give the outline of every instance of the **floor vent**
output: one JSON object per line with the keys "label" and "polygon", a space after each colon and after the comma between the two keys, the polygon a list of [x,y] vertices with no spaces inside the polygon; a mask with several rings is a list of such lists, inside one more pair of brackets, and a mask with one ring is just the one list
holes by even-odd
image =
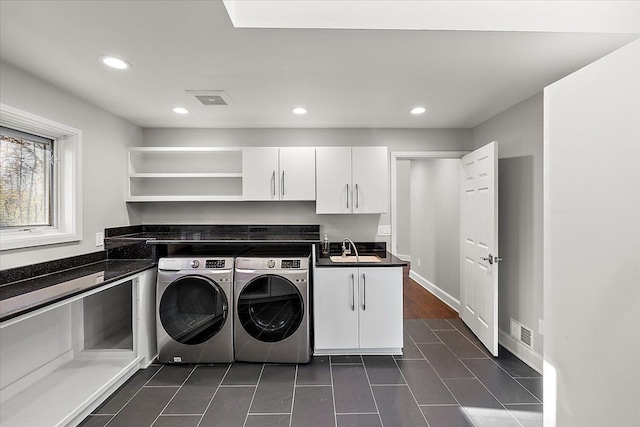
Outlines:
{"label": "floor vent", "polygon": [[209,91],[199,90],[187,90],[186,92],[197,99],[204,105],[208,106],[215,105],[224,106],[233,104],[232,100],[226,92],[222,90]]}
{"label": "floor vent", "polygon": [[533,334],[531,329],[527,328],[520,323],[514,320],[515,319],[511,319],[510,330],[510,335],[524,345],[532,349]]}

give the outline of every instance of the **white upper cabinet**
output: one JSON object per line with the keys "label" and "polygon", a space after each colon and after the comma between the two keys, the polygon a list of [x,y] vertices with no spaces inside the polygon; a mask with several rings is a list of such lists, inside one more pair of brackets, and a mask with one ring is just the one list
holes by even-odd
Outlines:
{"label": "white upper cabinet", "polygon": [[280,174],[279,187],[281,200],[316,200],[316,189],[315,148],[311,147],[287,147],[279,149],[279,164]]}
{"label": "white upper cabinet", "polygon": [[278,148],[274,147],[257,147],[243,149],[242,164],[242,170],[248,172],[243,174],[242,192],[244,200],[278,200]]}
{"label": "white upper cabinet", "polygon": [[387,213],[389,202],[389,181],[387,147],[352,147],[352,171],[353,193],[353,213]]}
{"label": "white upper cabinet", "polygon": [[316,213],[323,214],[332,214],[351,213],[351,147],[320,147],[316,149],[316,184],[317,192]]}
{"label": "white upper cabinet", "polygon": [[243,175],[243,199],[252,201],[279,200],[315,200],[315,149],[311,147],[286,147],[282,148],[270,147],[252,147],[243,149],[242,165]]}
{"label": "white upper cabinet", "polygon": [[388,212],[389,196],[389,185],[387,147],[318,147],[316,151],[316,179],[317,193],[316,214],[373,213],[384,213]]}

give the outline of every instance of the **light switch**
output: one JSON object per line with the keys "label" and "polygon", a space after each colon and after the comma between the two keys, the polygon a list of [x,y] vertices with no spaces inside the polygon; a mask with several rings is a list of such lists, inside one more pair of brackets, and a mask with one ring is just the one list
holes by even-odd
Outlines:
{"label": "light switch", "polygon": [[97,232],[96,235],[96,247],[99,247],[104,245],[104,233],[102,232]]}
{"label": "light switch", "polygon": [[391,235],[391,226],[389,225],[378,225],[378,235],[381,236],[387,236]]}

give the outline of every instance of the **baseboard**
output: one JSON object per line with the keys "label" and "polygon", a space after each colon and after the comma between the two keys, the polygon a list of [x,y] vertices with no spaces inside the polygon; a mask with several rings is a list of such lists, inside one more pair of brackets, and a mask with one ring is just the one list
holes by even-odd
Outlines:
{"label": "baseboard", "polygon": [[428,280],[421,276],[413,270],[410,270],[409,277],[433,294],[446,304],[459,313],[460,302],[452,296],[435,285]]}
{"label": "baseboard", "polygon": [[407,262],[411,262],[411,255],[397,254],[396,253],[396,257],[397,257],[402,260]]}
{"label": "baseboard", "polygon": [[516,340],[508,333],[502,330],[499,330],[499,344],[504,347],[529,366],[541,374],[543,373],[543,357],[540,355]]}

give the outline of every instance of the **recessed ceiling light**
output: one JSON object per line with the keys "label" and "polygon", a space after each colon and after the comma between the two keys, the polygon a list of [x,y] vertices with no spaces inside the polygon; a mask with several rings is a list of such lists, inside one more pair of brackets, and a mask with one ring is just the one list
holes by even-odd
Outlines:
{"label": "recessed ceiling light", "polygon": [[188,114],[189,112],[188,110],[182,107],[177,107],[173,108],[173,111],[178,114]]}
{"label": "recessed ceiling light", "polygon": [[410,110],[411,114],[417,115],[422,114],[427,110],[423,107],[415,107]]}
{"label": "recessed ceiling light", "polygon": [[302,107],[295,107],[297,108],[293,108],[292,111],[293,113],[299,115],[303,115],[307,113],[308,111],[306,108]]}
{"label": "recessed ceiling light", "polygon": [[130,63],[122,59],[116,57],[110,56],[102,56],[98,59],[104,64],[112,68],[122,70],[127,69],[133,67]]}

